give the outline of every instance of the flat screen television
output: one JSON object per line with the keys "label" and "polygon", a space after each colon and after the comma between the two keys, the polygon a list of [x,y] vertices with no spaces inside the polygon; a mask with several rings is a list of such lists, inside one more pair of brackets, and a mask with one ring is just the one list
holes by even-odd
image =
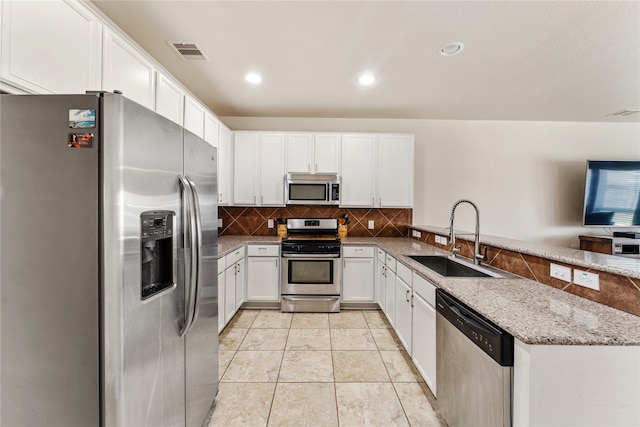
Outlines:
{"label": "flat screen television", "polygon": [[583,219],[583,226],[604,227],[640,227],[640,161],[587,161]]}

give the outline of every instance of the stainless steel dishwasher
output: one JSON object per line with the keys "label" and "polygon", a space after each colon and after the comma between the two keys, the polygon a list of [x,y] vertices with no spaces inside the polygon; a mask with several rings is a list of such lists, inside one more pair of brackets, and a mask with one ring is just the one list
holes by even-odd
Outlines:
{"label": "stainless steel dishwasher", "polygon": [[439,409],[450,427],[474,426],[490,427],[495,426],[512,426],[513,357],[514,351],[513,337],[444,291],[436,289],[436,377],[438,390],[437,401]]}

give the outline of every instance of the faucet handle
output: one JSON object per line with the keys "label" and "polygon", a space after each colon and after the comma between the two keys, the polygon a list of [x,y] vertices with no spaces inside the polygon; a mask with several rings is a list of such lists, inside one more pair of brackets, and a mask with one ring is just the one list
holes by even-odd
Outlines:
{"label": "faucet handle", "polygon": [[452,247],[451,252],[452,250],[452,255],[454,255],[454,256],[461,251],[461,246],[456,246],[458,247],[453,246]]}

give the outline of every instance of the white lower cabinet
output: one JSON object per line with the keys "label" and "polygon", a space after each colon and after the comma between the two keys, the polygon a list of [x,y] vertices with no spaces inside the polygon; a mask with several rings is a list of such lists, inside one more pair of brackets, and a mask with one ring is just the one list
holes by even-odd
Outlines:
{"label": "white lower cabinet", "polygon": [[278,245],[249,245],[247,248],[247,290],[246,301],[280,301],[279,285],[280,281],[280,257]]}
{"label": "white lower cabinet", "polygon": [[[396,284],[396,272],[392,268],[390,264],[388,258],[387,263],[385,270],[385,307],[384,311],[391,325],[395,327],[395,323],[396,315],[395,310],[396,290],[395,292]],[[387,255],[387,258],[391,256]],[[394,260],[394,265],[395,263],[395,257]],[[392,267],[395,269],[395,266]]]}
{"label": "white lower cabinet", "polygon": [[235,312],[236,298],[236,280],[238,272],[236,263],[229,267],[225,270],[225,288],[224,293],[225,297],[224,308],[224,317],[225,325],[230,321],[233,316]]}
{"label": "white lower cabinet", "polygon": [[374,247],[357,247],[343,246],[342,291],[342,302],[374,302]]}
{"label": "white lower cabinet", "polygon": [[411,354],[413,362],[434,395],[437,396],[436,383],[436,321],[435,298],[435,286],[413,272],[413,308],[412,331],[412,349]]}
{"label": "white lower cabinet", "polygon": [[412,291],[411,282],[412,284],[411,270],[402,264],[398,263],[397,268],[397,273],[395,287],[395,330],[399,339],[408,353],[411,354],[412,348]]}
{"label": "white lower cabinet", "polygon": [[232,318],[244,301],[245,287],[244,246],[230,253],[223,259],[218,260],[218,328],[220,332]]}
{"label": "white lower cabinet", "polygon": [[376,279],[375,287],[376,285],[375,294],[376,301],[380,309],[384,311],[385,309],[385,299],[386,293],[385,289],[386,257],[386,253],[381,249],[377,247],[376,254],[377,252],[376,267],[376,273],[375,281]]}
{"label": "white lower cabinet", "polygon": [[226,266],[224,257],[218,258],[218,276],[217,274],[218,282],[218,332],[222,331],[226,323],[225,320],[225,280],[225,274]]}

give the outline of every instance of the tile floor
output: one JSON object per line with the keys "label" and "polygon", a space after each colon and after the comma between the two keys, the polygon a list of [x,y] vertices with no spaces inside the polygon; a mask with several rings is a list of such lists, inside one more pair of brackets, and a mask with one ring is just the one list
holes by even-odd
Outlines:
{"label": "tile floor", "polygon": [[373,310],[351,310],[338,313],[282,313],[276,310],[241,310],[224,330],[219,338],[220,387],[210,427],[219,426],[336,426],[345,427],[368,426],[447,426],[432,407],[433,397],[381,312]]}

